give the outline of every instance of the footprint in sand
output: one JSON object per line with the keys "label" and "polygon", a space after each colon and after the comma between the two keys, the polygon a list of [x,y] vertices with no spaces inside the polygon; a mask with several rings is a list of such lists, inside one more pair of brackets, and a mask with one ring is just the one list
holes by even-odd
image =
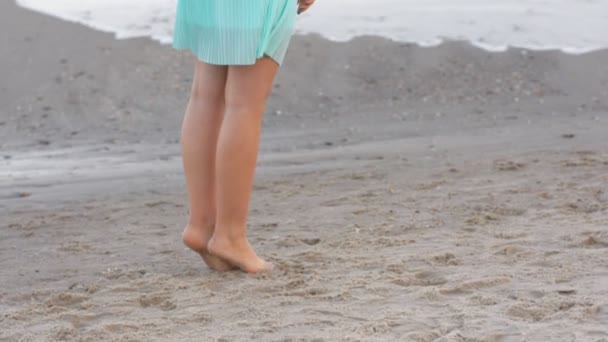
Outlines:
{"label": "footprint in sand", "polygon": [[424,183],[416,184],[414,188],[416,190],[428,190],[440,188],[441,185],[446,184],[446,181],[444,180],[439,180],[437,181],[433,181],[428,183]]}
{"label": "footprint in sand", "polygon": [[114,334],[124,334],[131,333],[139,331],[139,327],[135,326],[136,325],[123,324],[117,323],[119,324],[109,324],[103,325],[102,329],[106,332]]}
{"label": "footprint in sand", "polygon": [[493,249],[495,250],[494,255],[516,256],[524,254],[529,251],[525,248],[521,246],[513,244],[506,244],[508,245],[504,245],[494,246]]}
{"label": "footprint in sand", "polygon": [[467,300],[474,305],[481,306],[490,306],[498,304],[498,302],[497,298],[478,295],[474,295],[467,298]]}
{"label": "footprint in sand", "polygon": [[270,222],[266,223],[262,223],[259,225],[260,229],[267,231],[268,230],[273,230],[279,226],[279,223],[277,222]]}
{"label": "footprint in sand", "polygon": [[458,265],[463,264],[461,260],[457,259],[455,255],[451,253],[444,253],[437,255],[433,256],[430,260],[433,264],[438,265]]}
{"label": "footprint in sand", "polygon": [[75,305],[80,304],[90,299],[90,297],[86,295],[81,294],[69,293],[60,293],[55,295],[54,295],[49,298],[44,302],[49,307],[70,307]]}
{"label": "footprint in sand", "polygon": [[373,246],[390,247],[399,247],[409,245],[416,242],[413,240],[408,238],[386,237],[378,237],[380,238],[375,238],[368,240],[368,244]]}
{"label": "footprint in sand", "polygon": [[485,225],[491,222],[499,221],[499,217],[495,214],[490,212],[486,212],[484,213],[475,213],[465,220],[465,223],[469,225]]}
{"label": "footprint in sand", "polygon": [[102,272],[102,274],[106,279],[111,280],[119,279],[123,277],[130,279],[137,279],[141,278],[146,275],[147,271],[143,269],[128,270],[124,270],[119,268],[109,268]]}
{"label": "footprint in sand", "polygon": [[88,294],[92,294],[96,293],[99,289],[97,285],[91,284],[87,284],[79,282],[73,282],[68,288],[73,291],[86,293]]}
{"label": "footprint in sand", "polygon": [[566,207],[570,210],[579,213],[591,214],[599,211],[602,210],[602,206],[601,206],[597,203],[588,200],[578,199],[576,200],[578,201],[569,203]]}
{"label": "footprint in sand", "polygon": [[431,271],[423,271],[410,274],[406,274],[398,278],[392,280],[391,283],[397,285],[406,287],[415,286],[431,286],[442,285],[447,283],[447,279],[435,272]]}
{"label": "footprint in sand", "polygon": [[64,252],[77,253],[90,251],[92,249],[90,245],[77,241],[67,241],[69,242],[62,243],[58,250]]}
{"label": "footprint in sand", "polygon": [[322,288],[307,288],[309,289],[304,289],[296,291],[289,291],[283,294],[286,296],[292,296],[308,298],[316,297],[327,294],[328,293],[328,289]]}
{"label": "footprint in sand", "polygon": [[306,284],[305,280],[303,279],[297,279],[286,284],[285,287],[286,289],[290,290],[299,289],[305,286]]}
{"label": "footprint in sand", "polygon": [[302,241],[302,242],[310,246],[313,246],[318,244],[322,241],[321,240],[320,238],[305,238],[300,240]]}
{"label": "footprint in sand", "polygon": [[555,303],[540,305],[542,304],[530,303],[521,303],[510,306],[506,311],[506,314],[511,317],[520,319],[531,322],[536,322],[540,321],[546,317],[559,311],[564,311],[569,309],[575,305],[571,302],[565,302],[563,303]]}
{"label": "footprint in sand", "polygon": [[488,342],[518,342],[524,340],[522,335],[520,334],[514,333],[510,334],[504,333],[494,333],[496,334],[491,334],[486,336],[483,340],[483,341]]}
{"label": "footprint in sand", "polygon": [[114,317],[114,315],[108,312],[104,313],[98,313],[94,314],[90,313],[85,313],[89,311],[79,310],[77,311],[69,311],[57,317],[57,320],[68,322],[71,326],[82,330],[92,325],[96,322],[105,317]]}
{"label": "footprint in sand", "polygon": [[509,240],[520,238],[523,238],[529,235],[526,233],[521,232],[521,233],[509,231],[505,231],[501,232],[495,232],[494,237],[498,239]]}
{"label": "footprint in sand", "polygon": [[155,307],[165,311],[173,310],[177,308],[177,306],[171,298],[171,296],[165,293],[158,293],[154,294],[147,294],[140,296],[137,300],[140,306],[144,308]]}
{"label": "footprint in sand", "polygon": [[350,198],[344,197],[340,197],[342,198],[333,199],[326,201],[320,203],[321,206],[326,207],[335,207],[340,206],[349,202],[350,200]]}
{"label": "footprint in sand", "polygon": [[482,289],[501,285],[506,284],[511,282],[511,278],[504,276],[500,276],[498,277],[489,277],[472,280],[463,282],[457,285],[451,287],[447,287],[439,289],[440,293],[445,295],[458,294],[469,293],[473,291]]}
{"label": "footprint in sand", "polygon": [[605,191],[601,189],[595,189],[594,192],[594,197],[598,202],[603,203],[608,203],[608,191]]}
{"label": "footprint in sand", "polygon": [[386,334],[392,331],[394,327],[401,325],[400,323],[382,320],[362,324],[357,330],[358,333],[364,336],[377,336],[380,334]]}
{"label": "footprint in sand", "polygon": [[585,309],[583,313],[583,317],[586,319],[592,319],[597,320],[601,322],[608,322],[608,305],[597,304]]}
{"label": "footprint in sand", "polygon": [[187,320],[187,321],[197,323],[199,326],[205,324],[209,324],[213,322],[213,318],[210,314],[203,312],[196,312],[189,316]]}
{"label": "footprint in sand", "polygon": [[489,210],[492,212],[498,215],[505,216],[520,216],[524,215],[527,211],[525,208],[509,207],[510,206],[500,205],[499,206],[493,207]]}
{"label": "footprint in sand", "polygon": [[376,180],[384,179],[386,175],[384,173],[376,172],[361,172],[357,173],[353,173],[345,177],[347,178],[358,181],[369,180],[375,179]]}
{"label": "footprint in sand", "polygon": [[406,268],[404,265],[400,264],[388,264],[385,269],[386,269],[387,272],[390,272],[398,274],[402,274],[406,272]]}
{"label": "footprint in sand", "polygon": [[154,208],[168,205],[171,206],[175,205],[175,203],[164,201],[157,201],[155,202],[151,202],[145,203],[145,206],[150,208]]}
{"label": "footprint in sand", "polygon": [[473,208],[473,212],[469,218],[465,220],[465,223],[472,225],[484,225],[493,222],[498,221],[502,217],[516,216],[520,216],[524,215],[528,211],[524,208],[520,208],[503,205],[498,205],[496,206],[477,206]]}
{"label": "footprint in sand", "polygon": [[291,249],[296,247],[301,246],[302,241],[297,236],[293,235],[286,235],[277,240],[275,244],[279,248],[287,248]]}
{"label": "footprint in sand", "polygon": [[63,327],[59,327],[54,329],[53,329],[51,333],[53,342],[54,341],[72,341],[77,340],[79,336],[78,332],[73,328]]}
{"label": "footprint in sand", "polygon": [[604,248],[608,247],[608,242],[600,240],[598,237],[592,236],[587,237],[587,238],[580,242],[580,246],[582,247],[591,248]]}
{"label": "footprint in sand", "polygon": [[591,167],[608,165],[608,160],[605,160],[603,156],[598,156],[598,154],[591,151],[580,151],[576,153],[578,159],[568,159],[559,161],[562,167]]}
{"label": "footprint in sand", "polygon": [[422,331],[420,332],[413,332],[409,333],[405,336],[404,337],[403,341],[423,342],[432,341],[436,341],[441,337],[438,333],[434,332],[426,332]]}
{"label": "footprint in sand", "polygon": [[494,162],[494,166],[497,170],[502,171],[518,171],[522,169],[526,166],[526,164],[521,162],[516,162],[508,160],[495,160]]}

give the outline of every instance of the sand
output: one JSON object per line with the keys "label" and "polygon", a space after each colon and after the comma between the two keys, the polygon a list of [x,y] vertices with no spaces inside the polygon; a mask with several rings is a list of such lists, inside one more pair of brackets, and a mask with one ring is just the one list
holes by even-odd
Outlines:
{"label": "sand", "polygon": [[187,220],[187,202],[179,152],[178,133],[186,103],[192,65],[190,57],[145,39],[115,41],[112,36],[19,9],[7,1],[0,3],[0,152],[0,341],[608,341],[608,63],[608,50],[573,57],[556,51],[538,52],[515,49],[493,55],[458,41],[427,49],[366,36],[347,43],[332,43],[315,36],[296,36],[267,108],[262,146],[251,208],[249,235],[258,252],[279,265],[273,273],[254,276],[239,272],[217,273],[204,268],[198,257],[181,246],[180,233]]}

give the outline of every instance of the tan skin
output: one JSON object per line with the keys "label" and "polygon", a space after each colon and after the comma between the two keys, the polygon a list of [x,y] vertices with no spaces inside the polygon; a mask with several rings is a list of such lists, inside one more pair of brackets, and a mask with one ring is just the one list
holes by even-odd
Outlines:
{"label": "tan skin", "polygon": [[[251,66],[218,66],[196,61],[190,100],[183,122],[181,136],[183,164],[189,199],[190,217],[182,235],[184,244],[199,254],[210,268],[220,271],[225,271],[237,268],[249,273],[257,273],[271,270],[273,265],[257,256],[247,238],[247,218],[259,148],[262,117],[279,65],[269,57],[263,57]],[[314,0],[299,0],[299,13],[303,12],[313,5]]]}

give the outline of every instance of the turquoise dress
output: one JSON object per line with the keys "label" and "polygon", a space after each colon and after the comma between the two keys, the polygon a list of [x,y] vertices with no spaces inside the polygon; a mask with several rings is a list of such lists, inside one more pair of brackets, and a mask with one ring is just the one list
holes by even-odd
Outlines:
{"label": "turquoise dress", "polygon": [[220,65],[251,65],[264,56],[268,56],[280,64],[284,59],[294,27],[298,4],[297,0],[179,0],[177,10],[173,38],[173,47],[177,49],[184,49],[192,51],[201,61],[211,64]]}

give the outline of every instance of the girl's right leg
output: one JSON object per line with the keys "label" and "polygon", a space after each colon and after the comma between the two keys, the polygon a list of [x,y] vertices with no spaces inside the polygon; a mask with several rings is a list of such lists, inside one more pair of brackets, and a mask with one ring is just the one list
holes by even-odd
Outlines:
{"label": "girl's right leg", "polygon": [[189,221],[183,233],[183,241],[185,245],[199,254],[210,268],[217,270],[229,270],[233,268],[230,264],[208,253],[207,248],[208,242],[214,232],[216,214],[215,165],[217,140],[223,117],[225,97],[225,88],[227,76],[227,66],[210,65],[196,60],[195,68],[189,104],[182,125],[181,137],[183,165],[188,191],[190,215]]}

